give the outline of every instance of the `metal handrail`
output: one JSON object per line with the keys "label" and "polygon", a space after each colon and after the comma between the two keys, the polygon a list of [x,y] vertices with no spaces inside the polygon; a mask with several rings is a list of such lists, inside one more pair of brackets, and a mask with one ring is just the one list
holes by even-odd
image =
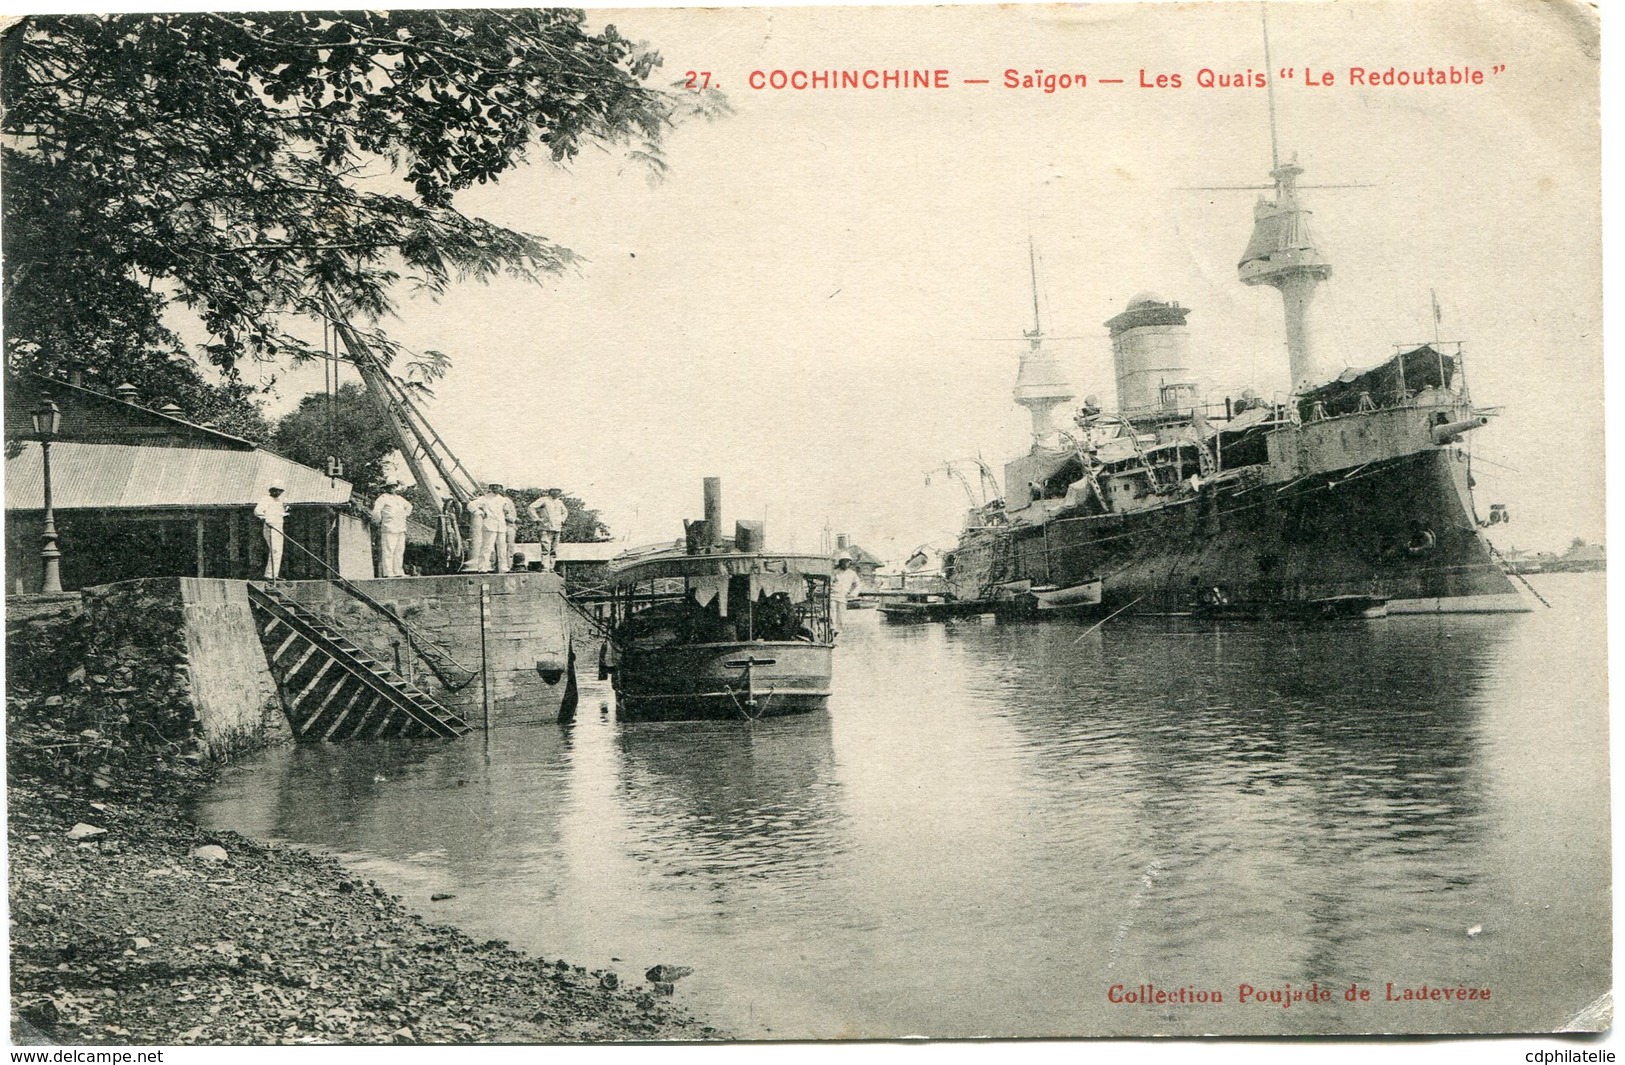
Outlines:
{"label": "metal handrail", "polygon": [[[282,537],[284,544],[290,544],[332,575],[328,579],[356,599],[387,618],[406,638],[408,647],[422,659],[449,690],[456,691],[466,686],[479,676],[478,671],[462,663],[432,640],[418,631],[392,610],[380,603],[334,569],[324,560],[278,529],[277,534]],[[455,679],[447,674],[435,656],[443,658],[465,675]]]}
{"label": "metal handrail", "polygon": [[[259,602],[273,612],[273,616],[320,649],[338,666],[375,694],[431,732],[453,736],[472,731],[462,717],[408,682],[405,690],[396,687],[368,668],[366,661],[339,646],[312,621],[302,617],[293,601],[281,602],[276,594],[264,589],[251,589],[251,595],[257,594]],[[420,696],[431,705],[426,707],[417,702],[415,696]]]}

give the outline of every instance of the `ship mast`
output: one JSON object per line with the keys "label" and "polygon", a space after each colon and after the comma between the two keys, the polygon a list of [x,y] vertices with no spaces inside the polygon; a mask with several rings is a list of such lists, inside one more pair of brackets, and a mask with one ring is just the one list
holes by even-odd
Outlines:
{"label": "ship mast", "polygon": [[1036,276],[1036,255],[1034,241],[1029,235],[1029,252],[1034,321],[1033,330],[1027,334],[1035,348],[1041,340],[1041,332],[1038,290]]}
{"label": "ship mast", "polygon": [[1270,54],[1267,20],[1267,5],[1260,2],[1260,12],[1263,38],[1264,62],[1270,128],[1272,163],[1272,171],[1279,168],[1280,164],[1278,147],[1277,118],[1274,89],[1273,65]]}
{"label": "ship mast", "polygon": [[1296,392],[1319,383],[1323,375],[1315,358],[1307,321],[1308,307],[1317,285],[1331,277],[1331,266],[1315,246],[1308,226],[1309,211],[1299,203],[1297,179],[1304,172],[1295,160],[1280,163],[1273,82],[1274,70],[1270,64],[1267,16],[1263,22],[1266,76],[1269,105],[1274,201],[1260,197],[1255,207],[1254,231],[1237,269],[1243,284],[1268,285],[1282,293],[1292,390]]}
{"label": "ship mast", "polygon": [[1045,348],[1039,313],[1039,300],[1036,276],[1036,253],[1033,239],[1029,236],[1029,253],[1034,317],[1032,331],[1022,331],[1029,344],[1029,349],[1022,354],[1013,394],[1014,401],[1028,409],[1031,416],[1031,430],[1035,447],[1045,447],[1053,443],[1056,433],[1053,419],[1055,410],[1076,397],[1053,353]]}

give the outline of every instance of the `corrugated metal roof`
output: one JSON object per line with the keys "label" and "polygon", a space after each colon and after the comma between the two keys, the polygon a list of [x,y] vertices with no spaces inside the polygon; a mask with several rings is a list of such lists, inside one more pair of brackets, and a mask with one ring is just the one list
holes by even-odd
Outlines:
{"label": "corrugated metal roof", "polygon": [[[346,480],[332,481],[323,473],[262,450],[247,451],[58,441],[51,445],[53,504],[56,509],[143,509],[161,507],[252,506],[262,499],[270,483],[280,483],[284,488],[283,503],[341,505],[350,499],[352,487]],[[5,466],[5,509],[36,510],[43,508],[43,484],[40,445],[27,440],[15,456],[8,451]]]}

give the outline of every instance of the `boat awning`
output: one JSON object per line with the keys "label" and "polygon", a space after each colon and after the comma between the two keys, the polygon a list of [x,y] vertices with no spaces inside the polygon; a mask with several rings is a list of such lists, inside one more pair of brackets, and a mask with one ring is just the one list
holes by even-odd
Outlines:
{"label": "boat awning", "polygon": [[1326,415],[1333,416],[1357,412],[1363,395],[1367,395],[1379,406],[1391,404],[1419,391],[1431,388],[1450,390],[1458,371],[1457,356],[1444,354],[1429,344],[1397,355],[1373,367],[1347,370],[1336,380],[1301,394],[1299,398],[1300,419],[1308,420],[1314,416],[1314,403],[1321,403]]}
{"label": "boat awning", "polygon": [[610,577],[610,584],[623,587],[643,581],[662,579],[696,579],[763,574],[800,574],[804,576],[830,576],[832,567],[830,560],[820,555],[800,554],[730,553],[716,554],[665,553],[649,557],[624,561],[615,567]]}

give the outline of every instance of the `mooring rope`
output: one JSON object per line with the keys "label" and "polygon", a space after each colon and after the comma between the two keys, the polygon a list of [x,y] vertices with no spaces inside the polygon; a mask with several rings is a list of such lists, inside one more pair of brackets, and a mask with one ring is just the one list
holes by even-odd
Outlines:
{"label": "mooring rope", "polygon": [[1143,595],[1134,599],[1084,631],[1074,642],[1075,644],[1112,619],[1135,605],[1143,599]]}
{"label": "mooring rope", "polygon": [[1553,606],[1529,583],[1525,577],[1514,569],[1511,563],[1486,537],[1483,541],[1493,555],[1502,561],[1504,572],[1518,580],[1538,600],[1550,610]]}

